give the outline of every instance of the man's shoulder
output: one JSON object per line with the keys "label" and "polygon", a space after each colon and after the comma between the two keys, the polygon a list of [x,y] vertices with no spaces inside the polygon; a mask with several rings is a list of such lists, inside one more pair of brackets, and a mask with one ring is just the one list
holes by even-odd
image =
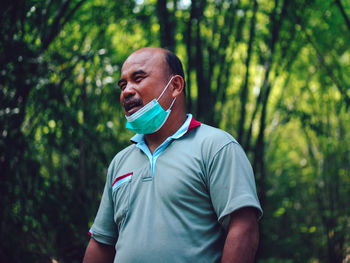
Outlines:
{"label": "man's shoulder", "polygon": [[202,123],[197,129],[196,133],[196,137],[199,139],[203,140],[203,142],[208,142],[212,141],[218,143],[228,143],[230,142],[237,143],[236,139],[230,134],[227,132],[221,129]]}
{"label": "man's shoulder", "polygon": [[131,144],[117,153],[115,155],[110,164],[110,168],[113,167],[117,164],[124,161],[127,157],[131,156],[132,152],[136,150],[136,146],[135,144]]}
{"label": "man's shoulder", "polygon": [[214,155],[222,149],[230,145],[235,148],[240,146],[234,137],[227,132],[221,129],[202,123],[202,124],[194,129],[188,133],[184,142],[186,146],[186,149],[191,148],[193,152],[200,151],[202,155],[208,155],[208,157]]}

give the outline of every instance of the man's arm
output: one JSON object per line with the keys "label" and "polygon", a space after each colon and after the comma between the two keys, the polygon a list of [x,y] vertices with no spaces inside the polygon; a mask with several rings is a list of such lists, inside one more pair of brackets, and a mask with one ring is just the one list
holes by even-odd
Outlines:
{"label": "man's arm", "polygon": [[115,251],[114,246],[104,244],[96,241],[95,239],[91,238],[87,247],[83,261],[83,263],[112,263],[114,259],[115,255]]}
{"label": "man's arm", "polygon": [[228,233],[226,239],[222,256],[222,263],[250,263],[254,262],[255,254],[257,250],[259,241],[259,232],[256,211],[256,209],[252,207],[247,207],[238,210],[232,213],[228,229]]}

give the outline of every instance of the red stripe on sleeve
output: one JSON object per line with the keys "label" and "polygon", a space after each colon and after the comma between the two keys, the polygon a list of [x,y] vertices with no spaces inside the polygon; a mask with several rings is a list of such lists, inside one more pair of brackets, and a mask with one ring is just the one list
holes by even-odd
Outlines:
{"label": "red stripe on sleeve", "polygon": [[133,172],[129,172],[131,173],[128,173],[124,175],[117,177],[114,181],[112,185],[112,186],[117,182],[120,180],[133,174]]}

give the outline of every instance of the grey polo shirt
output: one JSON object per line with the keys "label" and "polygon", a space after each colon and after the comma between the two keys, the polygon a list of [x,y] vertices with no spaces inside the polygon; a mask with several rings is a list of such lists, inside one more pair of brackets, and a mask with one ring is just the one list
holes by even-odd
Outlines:
{"label": "grey polo shirt", "polygon": [[100,206],[93,225],[89,232],[92,237],[99,242],[116,246],[115,262],[123,263],[148,262],[219,262],[221,257],[224,244],[229,216],[233,211],[243,207],[255,207],[260,218],[262,212],[256,193],[254,177],[250,163],[241,147],[232,136],[223,131],[198,122],[189,114],[186,121],[176,133],[170,137],[151,154],[143,139],[143,135],[136,135],[131,139],[134,143],[117,154],[109,166],[107,178]]}

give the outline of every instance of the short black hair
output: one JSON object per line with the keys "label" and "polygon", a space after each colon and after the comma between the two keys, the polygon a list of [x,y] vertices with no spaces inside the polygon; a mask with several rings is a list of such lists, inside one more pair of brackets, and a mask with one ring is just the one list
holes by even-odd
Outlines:
{"label": "short black hair", "polygon": [[185,90],[186,85],[185,78],[182,63],[180,59],[172,52],[168,50],[165,53],[165,58],[167,63],[169,67],[169,74],[172,75],[180,75],[184,80],[184,92]]}

